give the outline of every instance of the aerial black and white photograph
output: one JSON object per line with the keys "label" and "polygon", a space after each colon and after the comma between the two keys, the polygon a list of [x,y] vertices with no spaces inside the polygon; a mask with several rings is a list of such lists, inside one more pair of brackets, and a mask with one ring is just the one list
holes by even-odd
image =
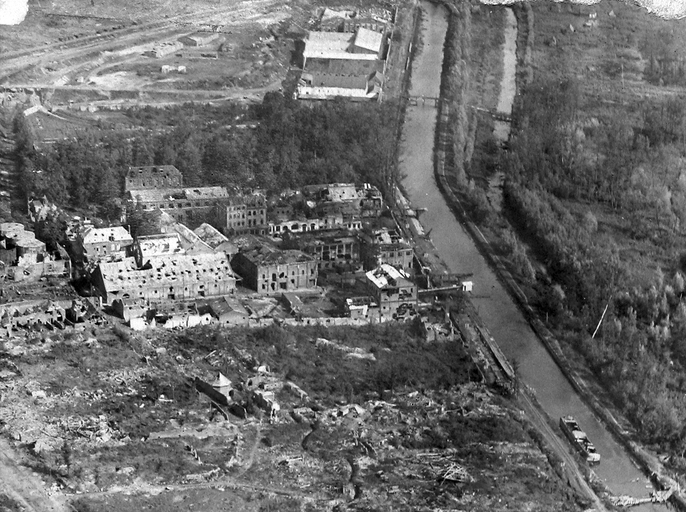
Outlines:
{"label": "aerial black and white photograph", "polygon": [[669,512],[686,510],[686,0],[0,0],[0,512]]}

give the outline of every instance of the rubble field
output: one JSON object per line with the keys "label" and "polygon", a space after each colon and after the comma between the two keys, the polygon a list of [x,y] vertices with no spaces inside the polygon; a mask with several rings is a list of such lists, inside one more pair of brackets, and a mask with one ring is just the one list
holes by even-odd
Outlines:
{"label": "rubble field", "polygon": [[55,493],[65,493],[77,511],[157,510],[344,510],[581,510],[583,504],[559,478],[529,433],[530,429],[513,403],[471,380],[476,372],[460,342],[426,342],[415,324],[398,324],[373,327],[228,329],[206,327],[141,335],[122,327],[48,332],[5,342],[0,357],[0,427],[25,456],[24,464],[40,474]]}

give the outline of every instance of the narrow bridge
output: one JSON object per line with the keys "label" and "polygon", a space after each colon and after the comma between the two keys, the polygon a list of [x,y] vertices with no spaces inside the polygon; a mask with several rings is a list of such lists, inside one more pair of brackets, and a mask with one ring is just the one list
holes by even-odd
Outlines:
{"label": "narrow bridge", "polygon": [[437,107],[442,100],[442,98],[438,97],[423,96],[415,95],[409,95],[405,97],[408,99],[410,105],[415,106],[430,106]]}
{"label": "narrow bridge", "polygon": [[489,115],[496,120],[510,123],[512,120],[512,116],[506,113],[500,112],[495,109],[486,109],[481,107],[473,106],[471,108],[476,111],[485,113]]}

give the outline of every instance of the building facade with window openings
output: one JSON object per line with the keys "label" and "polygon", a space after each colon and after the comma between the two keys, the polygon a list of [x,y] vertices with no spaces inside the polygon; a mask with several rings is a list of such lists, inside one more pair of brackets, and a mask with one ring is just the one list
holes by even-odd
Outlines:
{"label": "building facade with window openings", "polygon": [[96,228],[92,226],[85,226],[78,234],[73,244],[75,255],[83,260],[91,262],[102,260],[121,260],[126,256],[128,248],[134,243],[133,239],[127,230],[123,226],[118,226],[103,228]]}
{"label": "building facade with window openings", "polygon": [[413,314],[417,305],[417,286],[405,272],[387,264],[382,264],[377,268],[366,273],[367,285],[371,296],[378,307],[379,316],[380,320],[402,317]]}
{"label": "building facade with window openings", "polygon": [[412,247],[403,237],[394,230],[384,228],[360,233],[362,257],[365,270],[373,269],[383,264],[388,264],[397,268],[410,275],[414,275],[414,255]]}
{"label": "building facade with window openings", "polygon": [[233,294],[236,288],[236,278],[226,255],[222,253],[163,256],[148,259],[142,267],[137,266],[134,258],[130,257],[118,262],[101,262],[92,273],[91,281],[95,291],[101,298],[103,303],[110,304],[116,299],[143,299],[152,303],[189,300],[205,297],[215,297]]}
{"label": "building facade with window openings", "polygon": [[151,166],[129,167],[125,179],[125,191],[134,190],[141,190],[161,188],[174,188],[183,186],[183,178],[181,173],[174,165],[162,165],[160,166]]}
{"label": "building facade with window openings", "polygon": [[267,218],[267,202],[265,196],[260,193],[254,193],[252,194],[238,195],[230,197],[226,204],[222,204],[216,207],[215,221],[219,227],[223,229],[228,235],[239,234],[264,234],[268,231]]}
{"label": "building facade with window openings", "polygon": [[302,289],[316,288],[318,273],[317,261],[312,257],[298,250],[281,250],[267,245],[263,245],[240,252],[233,257],[232,264],[236,271],[242,278],[245,285],[259,293],[267,294]]}
{"label": "building facade with window openings", "polygon": [[167,213],[176,221],[196,227],[212,217],[216,206],[228,204],[230,197],[228,191],[223,187],[198,187],[196,188],[168,188],[147,190],[143,189],[132,189],[127,192],[127,201],[131,207],[140,207],[147,211],[153,211],[159,209]]}
{"label": "building facade with window openings", "polygon": [[356,232],[344,229],[316,233],[312,232],[291,234],[284,236],[284,248],[298,249],[313,257],[317,260],[319,271],[326,270],[356,271],[361,270],[362,266],[360,255],[360,243]]}

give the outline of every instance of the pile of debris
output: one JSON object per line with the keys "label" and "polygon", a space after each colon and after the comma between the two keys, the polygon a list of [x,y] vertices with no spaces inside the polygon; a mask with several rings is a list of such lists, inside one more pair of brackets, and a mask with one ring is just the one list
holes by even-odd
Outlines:
{"label": "pile of debris", "polygon": [[324,338],[317,338],[314,345],[318,348],[327,347],[346,353],[348,358],[364,359],[372,361],[376,361],[375,355],[360,348],[348,347],[337,342],[328,340]]}

